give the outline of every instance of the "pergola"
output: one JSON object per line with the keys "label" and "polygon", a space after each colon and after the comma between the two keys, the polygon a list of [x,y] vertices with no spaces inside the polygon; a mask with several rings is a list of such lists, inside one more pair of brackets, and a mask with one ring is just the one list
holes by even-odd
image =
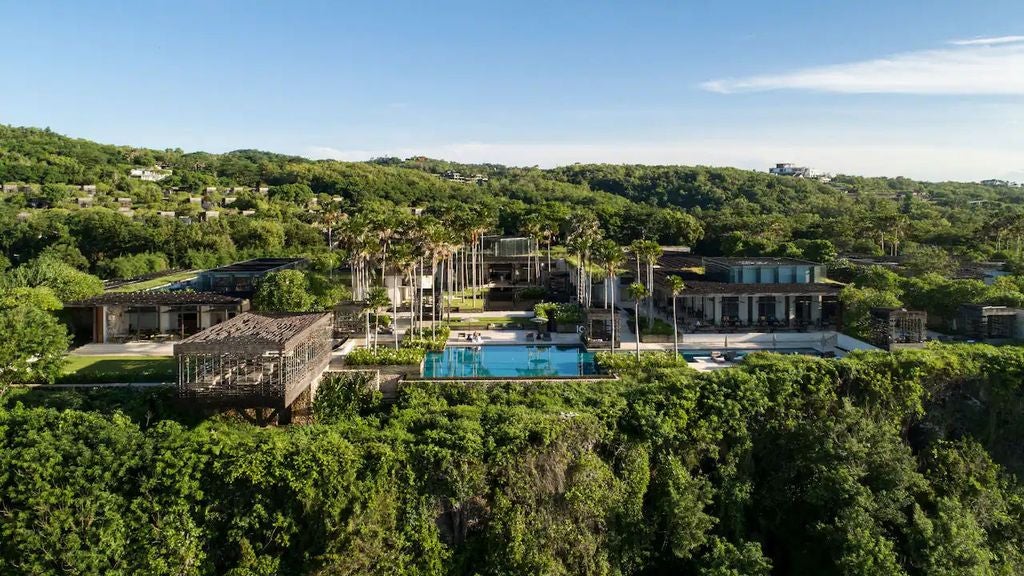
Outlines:
{"label": "pergola", "polygon": [[333,318],[331,313],[277,314],[245,313],[208,329],[176,344],[174,352],[178,365],[178,394],[180,398],[198,403],[239,408],[268,408],[276,410],[280,422],[288,419],[290,406],[323,372],[329,364],[332,345]]}
{"label": "pergola", "polygon": [[927,313],[922,311],[913,311],[902,308],[874,308],[870,310],[871,320],[871,340],[876,344],[890,349],[921,346],[926,337]]}

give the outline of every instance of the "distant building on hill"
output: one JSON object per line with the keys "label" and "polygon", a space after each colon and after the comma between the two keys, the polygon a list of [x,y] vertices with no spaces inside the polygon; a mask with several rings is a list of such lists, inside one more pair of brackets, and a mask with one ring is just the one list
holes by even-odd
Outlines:
{"label": "distant building on hill", "polygon": [[806,177],[810,175],[810,169],[806,167],[797,167],[790,163],[777,163],[775,167],[768,169],[771,174],[783,176],[802,177]]}
{"label": "distant building on hill", "polygon": [[1021,183],[999,179],[988,179],[980,182],[980,184],[987,186],[996,187],[1020,187],[1023,185]]}
{"label": "distant building on hill", "polygon": [[481,174],[469,175],[463,175],[455,171],[448,170],[439,175],[440,178],[454,182],[465,183],[472,183],[481,184],[488,181],[488,177]]}
{"label": "distant building on hill", "polygon": [[827,182],[832,179],[832,175],[826,173],[818,172],[807,167],[803,167],[795,166],[790,163],[777,163],[775,167],[769,169],[770,174],[781,176],[786,176],[798,178],[809,178],[818,180],[822,182]]}
{"label": "distant building on hill", "polygon": [[172,175],[172,170],[159,167],[154,167],[150,168],[140,168],[130,169],[129,176],[145,181],[149,181],[156,182],[164,179]]}

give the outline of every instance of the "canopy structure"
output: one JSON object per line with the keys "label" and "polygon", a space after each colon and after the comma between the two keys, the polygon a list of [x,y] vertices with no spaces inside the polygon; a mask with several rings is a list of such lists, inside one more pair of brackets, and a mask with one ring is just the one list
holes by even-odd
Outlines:
{"label": "canopy structure", "polygon": [[200,403],[245,408],[271,408],[284,412],[322,374],[329,364],[332,345],[333,318],[331,313],[289,314],[244,313],[175,344],[174,352],[178,363],[178,393],[180,398]]}

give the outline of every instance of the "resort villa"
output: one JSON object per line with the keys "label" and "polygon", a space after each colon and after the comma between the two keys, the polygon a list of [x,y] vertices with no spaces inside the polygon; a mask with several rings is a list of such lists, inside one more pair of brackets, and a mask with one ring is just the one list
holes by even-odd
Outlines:
{"label": "resort villa", "polygon": [[668,255],[660,259],[656,268],[653,292],[656,306],[670,313],[672,306],[672,294],[667,280],[669,276],[679,276],[686,284],[677,304],[680,322],[685,322],[688,331],[729,328],[818,330],[836,327],[840,320],[838,296],[840,285],[827,282],[824,265],[799,259],[770,257],[701,257]]}
{"label": "resort villa", "polygon": [[[840,320],[838,296],[841,285],[827,281],[824,265],[799,259],[771,257],[703,257],[690,255],[680,250],[667,251],[659,257],[654,269],[653,301],[657,312],[664,318],[671,318],[673,297],[668,278],[676,275],[684,281],[685,288],[676,301],[679,327],[686,332],[715,331],[730,332],[734,331],[816,330],[837,328]],[[633,305],[627,294],[628,286],[635,281],[635,261],[624,263],[615,290],[616,307],[631,309]],[[604,308],[604,284],[595,280],[592,307]]]}

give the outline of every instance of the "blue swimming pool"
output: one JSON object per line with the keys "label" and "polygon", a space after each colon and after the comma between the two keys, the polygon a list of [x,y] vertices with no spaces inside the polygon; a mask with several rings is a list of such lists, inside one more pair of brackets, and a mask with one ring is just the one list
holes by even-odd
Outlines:
{"label": "blue swimming pool", "polygon": [[442,352],[429,352],[424,360],[423,378],[520,378],[543,377],[576,377],[597,374],[593,353],[577,346],[536,345],[491,345],[487,346],[449,346]]}
{"label": "blue swimming pool", "polygon": [[[793,348],[739,349],[717,349],[715,350],[723,354],[735,355],[736,360],[741,359],[747,354],[755,352],[773,352],[781,354],[794,354],[816,356],[822,356],[819,350],[812,348]],[[711,355],[712,350],[679,349],[679,353],[684,357],[687,362],[695,362],[697,357],[707,357]]]}

